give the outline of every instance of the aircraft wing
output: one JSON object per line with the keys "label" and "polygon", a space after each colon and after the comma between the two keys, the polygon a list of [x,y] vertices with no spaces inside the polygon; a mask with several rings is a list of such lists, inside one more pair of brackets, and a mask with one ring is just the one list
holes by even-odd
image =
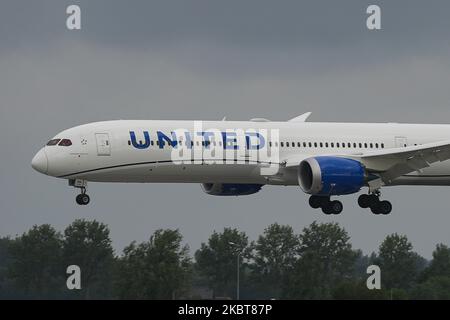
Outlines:
{"label": "aircraft wing", "polygon": [[342,156],[360,161],[366,168],[370,172],[378,174],[384,183],[389,184],[393,180],[405,174],[416,171],[420,172],[424,168],[428,167],[433,163],[443,161],[450,159],[450,140],[439,142],[429,143],[416,146],[402,147],[363,153],[362,154],[344,155]]}

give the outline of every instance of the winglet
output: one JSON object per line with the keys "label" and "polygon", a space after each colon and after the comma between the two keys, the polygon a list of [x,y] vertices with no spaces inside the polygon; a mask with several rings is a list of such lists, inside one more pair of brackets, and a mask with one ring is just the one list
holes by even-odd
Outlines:
{"label": "winglet", "polygon": [[313,112],[307,112],[303,114],[289,120],[287,121],[290,122],[306,122],[306,121],[312,113]]}

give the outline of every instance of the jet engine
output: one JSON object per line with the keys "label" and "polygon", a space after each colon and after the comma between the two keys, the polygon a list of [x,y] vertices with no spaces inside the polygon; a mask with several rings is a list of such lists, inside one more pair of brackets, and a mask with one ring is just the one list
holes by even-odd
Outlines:
{"label": "jet engine", "polygon": [[303,191],[308,194],[325,196],[336,195],[344,195],[358,192],[365,184],[367,179],[366,171],[363,165],[358,161],[352,159],[330,156],[319,156],[305,159],[299,164],[298,177],[299,183]]}

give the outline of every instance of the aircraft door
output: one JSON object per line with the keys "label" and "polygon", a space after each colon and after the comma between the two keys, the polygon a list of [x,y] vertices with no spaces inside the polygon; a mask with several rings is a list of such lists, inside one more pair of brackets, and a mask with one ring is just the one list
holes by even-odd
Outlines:
{"label": "aircraft door", "polygon": [[110,156],[111,154],[111,148],[109,134],[107,133],[96,133],[95,136],[96,136],[97,150],[97,155],[100,156]]}
{"label": "aircraft door", "polygon": [[398,136],[396,137],[395,138],[395,146],[398,147],[406,147],[407,145],[407,139],[406,137]]}

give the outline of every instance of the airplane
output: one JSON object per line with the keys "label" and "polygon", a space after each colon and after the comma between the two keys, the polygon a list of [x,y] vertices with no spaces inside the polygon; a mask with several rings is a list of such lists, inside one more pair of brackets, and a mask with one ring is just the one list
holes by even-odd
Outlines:
{"label": "airplane", "polygon": [[264,185],[296,186],[309,195],[309,206],[326,214],[340,214],[343,210],[343,203],[334,197],[359,193],[365,187],[368,191],[358,196],[359,207],[368,208],[375,215],[386,215],[392,212],[392,203],[381,199],[381,187],[403,185],[450,186],[450,124],[354,123],[312,122],[306,121],[312,112],[308,112],[287,121],[270,121],[261,117],[247,121],[204,121],[132,120],[115,120],[90,123],[71,128],[59,133],[37,152],[31,163],[32,167],[40,173],[68,180],[70,186],[80,189],[80,193],[76,196],[76,204],[86,205],[91,201],[86,191],[88,182],[126,182],[143,183],[152,182],[199,183],[206,194],[218,196],[230,196],[249,195],[259,192]]}

